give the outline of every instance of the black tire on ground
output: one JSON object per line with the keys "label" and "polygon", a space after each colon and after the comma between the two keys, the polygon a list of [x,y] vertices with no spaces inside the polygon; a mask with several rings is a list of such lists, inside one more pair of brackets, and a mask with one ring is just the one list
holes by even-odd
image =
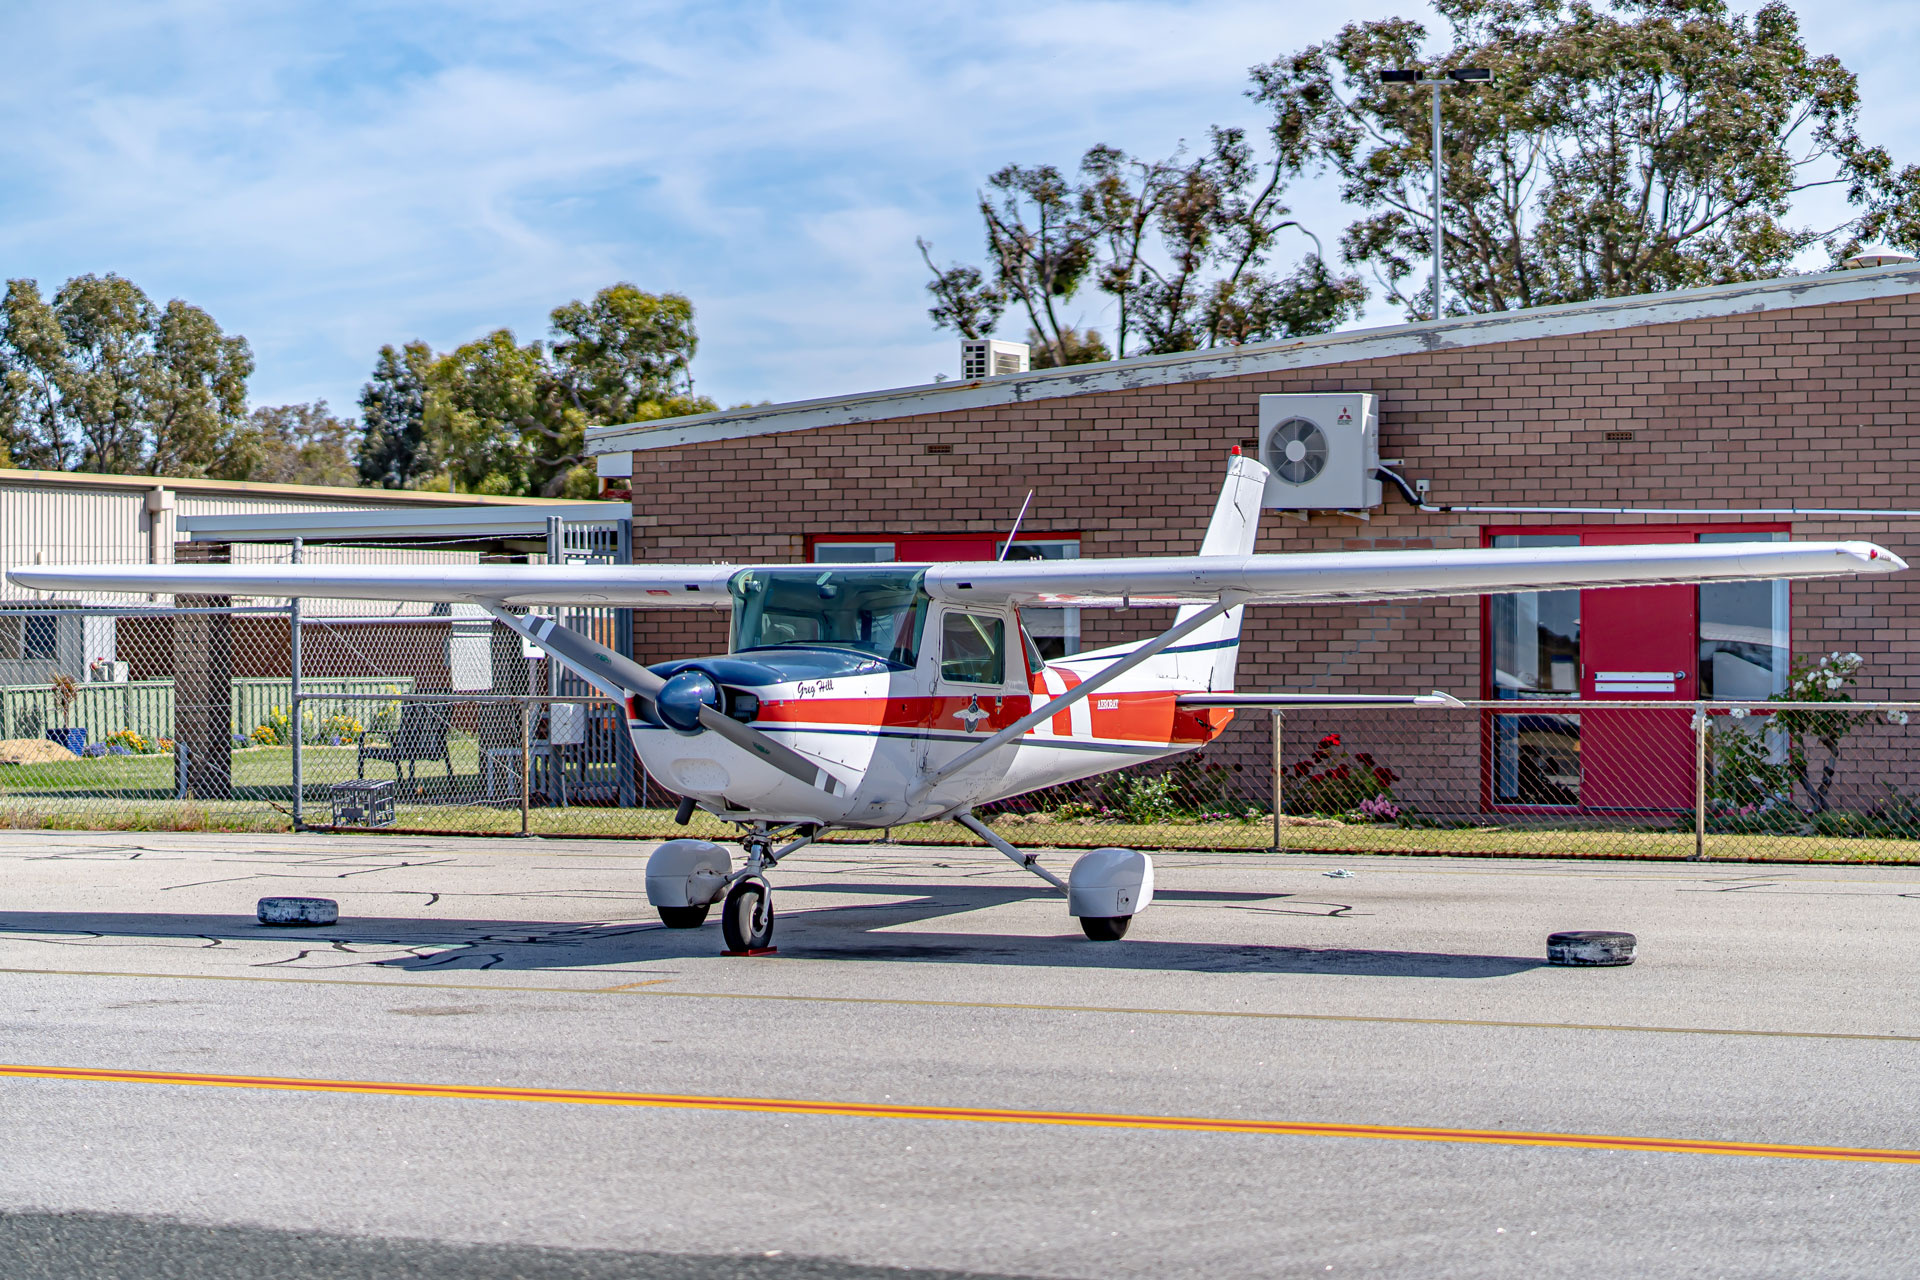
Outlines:
{"label": "black tire on ground", "polygon": [[1131,916],[1124,916],[1100,918],[1092,917],[1080,917],[1080,924],[1087,938],[1096,941],[1117,941],[1124,937],[1130,924]]}
{"label": "black tire on ground", "polygon": [[692,929],[700,927],[708,916],[711,904],[703,904],[698,906],[676,907],[659,907],[657,910],[664,926],[670,929]]}
{"label": "black tire on ground", "polygon": [[313,897],[270,897],[258,899],[257,918],[260,924],[271,926],[330,926],[338,923],[338,905],[336,900]]}
{"label": "black tire on ground", "polygon": [[726,950],[733,952],[764,950],[771,945],[774,916],[769,888],[762,882],[744,878],[735,884],[726,896],[722,917],[722,929]]}
{"label": "black tire on ground", "polygon": [[1624,966],[1634,963],[1637,944],[1634,934],[1614,931],[1570,931],[1550,935],[1547,947],[1549,964],[1565,966]]}

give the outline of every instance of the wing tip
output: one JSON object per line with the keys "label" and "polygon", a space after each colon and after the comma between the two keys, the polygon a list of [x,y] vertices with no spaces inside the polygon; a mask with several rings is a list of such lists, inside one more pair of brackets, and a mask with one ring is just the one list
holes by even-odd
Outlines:
{"label": "wing tip", "polygon": [[1844,552],[1862,563],[1862,571],[1876,573],[1892,573],[1906,570],[1910,566],[1902,557],[1875,543],[1864,541],[1850,541],[1841,544]]}

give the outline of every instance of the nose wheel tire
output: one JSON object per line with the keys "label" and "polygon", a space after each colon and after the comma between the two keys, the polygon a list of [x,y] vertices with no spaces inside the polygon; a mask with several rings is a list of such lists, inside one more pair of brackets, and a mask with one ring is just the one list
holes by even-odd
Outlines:
{"label": "nose wheel tire", "polygon": [[747,952],[765,950],[771,945],[774,918],[770,890],[764,882],[749,878],[737,882],[728,893],[723,906],[722,927],[726,949],[731,952]]}
{"label": "nose wheel tire", "polygon": [[709,913],[711,903],[697,906],[681,907],[671,907],[663,906],[657,908],[663,925],[669,929],[698,929],[705,921]]}
{"label": "nose wheel tire", "polygon": [[1114,917],[1079,917],[1080,923],[1087,938],[1096,941],[1118,941],[1125,936],[1132,917],[1130,915]]}

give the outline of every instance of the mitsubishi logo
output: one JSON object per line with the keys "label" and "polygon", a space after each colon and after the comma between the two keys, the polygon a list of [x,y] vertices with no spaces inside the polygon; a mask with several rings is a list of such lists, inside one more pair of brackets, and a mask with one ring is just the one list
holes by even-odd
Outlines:
{"label": "mitsubishi logo", "polygon": [[954,714],[956,718],[962,719],[968,732],[975,731],[977,723],[982,720],[989,718],[991,713],[980,707],[977,695],[970,697],[969,704]]}

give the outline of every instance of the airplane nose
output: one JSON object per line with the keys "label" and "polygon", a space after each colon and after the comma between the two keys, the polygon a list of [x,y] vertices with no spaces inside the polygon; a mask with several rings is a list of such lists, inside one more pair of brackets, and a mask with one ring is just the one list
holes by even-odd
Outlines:
{"label": "airplane nose", "polygon": [[722,703],[721,689],[706,672],[694,668],[676,673],[667,680],[657,696],[656,707],[661,720],[673,729],[690,733],[700,730],[699,716],[702,706],[718,709]]}

